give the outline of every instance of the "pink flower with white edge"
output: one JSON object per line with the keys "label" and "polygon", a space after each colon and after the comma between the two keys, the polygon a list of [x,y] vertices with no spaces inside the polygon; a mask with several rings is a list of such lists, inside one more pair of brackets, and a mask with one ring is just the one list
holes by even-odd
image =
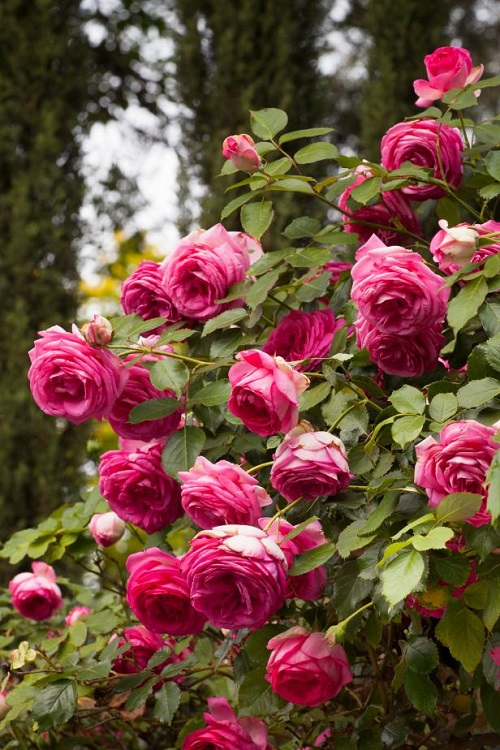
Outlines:
{"label": "pink flower with white edge", "polygon": [[430,246],[430,251],[433,257],[434,261],[438,263],[440,270],[447,274],[452,274],[468,263],[472,261],[475,251],[478,234],[471,225],[464,223],[458,225],[450,228],[447,221],[443,219],[438,222],[440,229],[432,239]]}
{"label": "pink flower with white edge", "polygon": [[263,721],[255,717],[247,716],[238,719],[226,698],[208,698],[209,713],[205,712],[203,716],[207,726],[196,730],[185,737],[181,750],[274,750],[267,742],[268,736],[267,729]]}
{"label": "pink flower with white edge", "polygon": [[312,633],[301,627],[294,627],[269,640],[267,647],[271,652],[266,670],[265,678],[271,685],[274,692],[286,700],[298,705],[316,707],[334,698],[346,684],[353,680],[346,653],[341,645],[333,645],[322,633],[316,632]]}
{"label": "pink flower with white edge", "polygon": [[469,84],[474,84],[481,78],[484,68],[483,64],[473,67],[471,56],[468,50],[453,46],[447,46],[438,48],[424,58],[428,80],[422,79],[415,80],[413,84],[417,97],[416,106],[423,107],[429,107],[434,101],[442,99],[446,92],[455,88],[461,88]]}
{"label": "pink flower with white edge", "polygon": [[65,618],[65,623],[67,627],[72,626],[76,621],[85,616],[91,613],[92,610],[86,606],[76,606],[71,609],[68,613]]}
{"label": "pink flower with white edge", "polygon": [[63,604],[62,594],[56,582],[56,574],[52,567],[42,562],[33,562],[31,566],[33,573],[26,572],[16,575],[9,583],[9,589],[11,593],[13,606],[23,617],[39,621],[49,619]]}
{"label": "pink flower with white edge", "polygon": [[239,170],[249,172],[254,172],[260,167],[260,158],[258,153],[255,148],[255,144],[250,135],[243,134],[229,136],[224,140],[222,148],[222,155],[227,159]]}
{"label": "pink flower with white edge", "polygon": [[88,525],[89,530],[96,543],[102,547],[106,547],[111,546],[122,538],[126,529],[126,524],[115,512],[111,511],[106,513],[94,514]]}
{"label": "pink flower with white edge", "polygon": [[228,375],[231,386],[231,393],[228,403],[228,407],[232,414],[240,418],[250,431],[263,436],[267,436],[282,432],[287,432],[298,423],[298,397],[309,386],[309,379],[289,366],[282,357],[275,357],[257,349],[252,349],[238,353],[236,357],[239,361],[230,368]]}

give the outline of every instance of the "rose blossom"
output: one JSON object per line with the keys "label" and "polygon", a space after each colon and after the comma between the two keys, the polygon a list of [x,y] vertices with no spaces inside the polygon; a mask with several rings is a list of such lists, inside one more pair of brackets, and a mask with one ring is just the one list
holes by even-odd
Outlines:
{"label": "rose blossom", "polygon": [[101,419],[109,414],[128,379],[128,373],[120,359],[112,353],[104,349],[91,346],[76,327],[69,333],[59,326],[53,326],[39,333],[41,337],[34,342],[34,347],[29,353],[31,364],[28,374],[33,398],[41,410],[53,416],[63,417],[75,424],[79,424],[90,418]]}
{"label": "rose blossom", "polygon": [[321,632],[310,633],[303,627],[293,627],[268,641],[267,647],[271,652],[267,666],[265,678],[271,685],[274,692],[286,700],[298,705],[316,707],[336,696],[344,685],[352,681],[352,676],[345,651],[340,645],[330,643]]}
{"label": "rose blossom", "polygon": [[232,284],[243,281],[251,262],[248,249],[225,229],[220,223],[206,231],[199,230],[183,238],[173,253],[162,263],[163,283],[180,314],[188,318],[204,322],[224,311],[241,304],[241,300],[235,300],[225,303],[218,301],[225,297]]}
{"label": "rose blossom", "polygon": [[242,231],[229,231],[228,233],[232,240],[241,248],[243,260],[248,253],[250,260],[251,265],[258,260],[263,254],[262,243],[254,237]]}
{"label": "rose blossom", "polygon": [[263,531],[252,526],[242,525],[226,525],[199,532],[190,543],[192,548],[182,559],[181,570],[186,579],[192,603],[197,610],[203,613],[214,627],[236,629],[245,627],[256,628],[262,627],[271,615],[277,612],[284,603],[287,566],[285,556],[277,544]]}
{"label": "rose blossom", "polygon": [[331,260],[322,267],[322,272],[329,271],[331,275],[330,276],[330,284],[333,285],[338,283],[341,274],[345,271],[352,269],[352,263],[350,263],[338,260]]}
{"label": "rose blossom", "polygon": [[68,613],[65,618],[65,623],[67,627],[72,626],[76,621],[85,616],[91,613],[92,610],[86,606],[74,606]]}
{"label": "rose blossom", "polygon": [[351,296],[358,309],[361,316],[382,333],[405,335],[418,333],[444,321],[450,289],[443,286],[443,279],[428,268],[419,254],[409,249],[397,246],[387,246],[373,234],[369,241],[360,248],[356,255],[357,261],[352,270],[353,285]]}
{"label": "rose blossom", "polygon": [[272,330],[267,340],[262,347],[262,351],[271,355],[277,355],[289,362],[304,360],[310,361],[294,365],[295,371],[312,371],[321,367],[321,359],[328,356],[335,333],[344,325],[344,319],[336,320],[334,312],[329,308],[309,312],[296,310],[289,313],[281,319],[277,327]]}
{"label": "rose blossom", "polygon": [[81,331],[86,341],[93,346],[102,346],[108,344],[112,340],[113,328],[111,322],[101,315],[95,314],[90,322],[83,325]]}
{"label": "rose blossom", "polygon": [[[464,146],[459,130],[436,120],[424,119],[399,123],[388,130],[381,140],[381,165],[388,170],[397,170],[406,162],[410,162],[416,166],[431,169],[433,178],[445,181],[452,187],[457,188],[461,184],[463,170],[461,158]],[[438,185],[419,183],[413,185],[402,187],[401,191],[415,201],[440,198],[446,195],[445,190]]]}
{"label": "rose blossom", "polygon": [[275,357],[254,348],[237,354],[236,359],[241,360],[230,368],[228,375],[232,388],[228,406],[231,413],[240,418],[249,430],[263,436],[272,435],[279,431],[286,433],[298,423],[298,396],[309,386],[309,379],[289,366],[282,357]]}
{"label": "rose blossom", "polygon": [[120,301],[125,314],[135,313],[145,320],[149,320],[158,317],[166,318],[166,323],[153,330],[160,331],[167,325],[179,321],[181,316],[173,304],[163,283],[163,274],[161,264],[150,260],[142,260],[137,268],[122,284]]}
{"label": "rose blossom", "polygon": [[39,621],[50,618],[54,612],[61,608],[63,604],[62,594],[56,583],[56,574],[52,567],[42,562],[33,562],[31,566],[33,573],[25,572],[17,574],[9,583],[9,589],[11,593],[13,606],[23,617]]}
{"label": "rose blossom", "polygon": [[289,503],[297,499],[311,500],[324,495],[332,496],[340,493],[347,487],[353,475],[349,470],[346,451],[341,440],[328,432],[314,431],[285,439],[278,447],[276,451],[270,477],[271,484]]}
{"label": "rose blossom", "polygon": [[273,750],[267,741],[267,729],[263,721],[255,717],[247,716],[238,719],[229,704],[226,698],[220,697],[216,698],[208,698],[210,713],[203,714],[207,726],[196,730],[185,737],[181,750],[242,750]]}
{"label": "rose blossom", "polygon": [[439,47],[424,58],[428,80],[420,79],[415,80],[413,84],[415,92],[419,98],[416,102],[416,106],[429,107],[435,100],[442,99],[444,94],[448,91],[455,88],[461,88],[467,85],[476,83],[481,77],[484,69],[483,64],[473,68],[470,54],[467,49],[451,46]]}
{"label": "rose blossom", "polygon": [[165,633],[175,636],[195,634],[203,629],[206,618],[192,607],[188,587],[180,567],[180,560],[176,557],[164,552],[158,548],[150,548],[144,551],[132,554],[127,558],[127,568],[130,574],[127,584],[126,601],[142,624],[154,633]]}
{"label": "rose blossom", "polygon": [[[500,252],[500,222],[490,220],[481,224],[470,224],[462,223],[449,229],[446,219],[438,222],[441,228],[431,240],[430,249],[434,260],[438,263],[440,270],[449,275],[458,271],[468,263],[479,263]],[[478,237],[482,237],[492,235],[491,244],[476,249],[476,244]]]}
{"label": "rose blossom", "polygon": [[491,516],[486,507],[488,491],[484,486],[487,471],[499,446],[493,438],[497,431],[494,427],[488,427],[474,420],[459,420],[444,427],[439,436],[439,442],[431,436],[415,446],[417,459],[414,478],[415,483],[425,488],[429,499],[429,506],[437,507],[445,496],[452,493],[468,492],[482,495],[484,499],[481,507],[477,513],[465,521],[476,527],[488,524],[491,520]]}
{"label": "rose blossom", "polygon": [[222,155],[227,159],[239,170],[249,172],[254,172],[260,167],[260,158],[258,153],[254,147],[254,142],[250,135],[244,134],[234,135],[229,136],[224,140],[222,148]]}
{"label": "rose blossom", "polygon": [[213,463],[200,455],[191,470],[178,472],[183,484],[181,488],[182,505],[185,511],[198,526],[207,529],[227,523],[234,524],[256,525],[262,514],[262,508],[271,504],[272,500],[264,489],[258,485],[258,481],[239,466],[224,460]]}
{"label": "rose blossom", "polygon": [[94,514],[91,519],[88,528],[92,536],[98,545],[105,547],[111,546],[121,539],[125,531],[126,527],[125,523],[115,512],[111,511],[106,513]]}
{"label": "rose blossom", "polygon": [[[183,649],[182,654],[175,654],[176,642],[170,638],[166,640],[157,633],[153,633],[143,626],[124,628],[123,635],[119,637],[119,647],[129,645],[128,649],[115,658],[112,665],[113,670],[120,674],[134,674],[145,670],[149,661],[158,651],[168,646],[171,650],[170,655],[165,656],[165,660],[151,669],[159,675],[167,665],[181,662],[191,653],[189,649]],[[155,689],[160,688],[163,680],[159,680],[155,685]],[[178,676],[172,679],[177,682],[181,682],[183,678]],[[118,638],[116,634],[111,636],[110,643]]]}
{"label": "rose blossom", "polygon": [[145,444],[130,451],[122,450],[108,451],[101,456],[99,467],[99,491],[107,501],[110,507],[120,518],[137,526],[150,534],[155,532],[172,523],[183,515],[180,488],[177,482],[164,471],[161,460],[163,445],[155,443]]}

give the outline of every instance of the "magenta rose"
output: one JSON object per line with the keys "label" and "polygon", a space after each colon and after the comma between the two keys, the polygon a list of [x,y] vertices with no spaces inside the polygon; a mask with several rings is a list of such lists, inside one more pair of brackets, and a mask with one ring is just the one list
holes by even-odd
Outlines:
{"label": "magenta rose", "polygon": [[415,467],[414,482],[426,489],[430,507],[437,507],[445,496],[452,493],[468,492],[482,495],[484,499],[481,509],[473,516],[466,519],[468,523],[476,527],[488,524],[492,518],[486,508],[488,492],[484,485],[487,471],[495,454],[499,448],[499,444],[493,439],[497,432],[497,428],[485,426],[474,420],[459,420],[446,426],[440,433],[439,442],[430,436],[416,446],[417,461]]}
{"label": "magenta rose", "polygon": [[150,548],[144,551],[132,554],[127,558],[127,568],[130,574],[127,584],[126,600],[128,604],[140,622],[152,632],[180,636],[199,633],[203,629],[206,618],[193,608],[185,578],[181,571],[179,559],[157,548]]}
{"label": "magenta rose", "polygon": [[179,472],[179,477],[182,481],[181,494],[182,506],[191,519],[202,528],[207,529],[224,524],[256,525],[262,514],[262,509],[273,502],[265,490],[258,485],[257,479],[246,472],[239,466],[224,460],[212,463],[201,455],[190,470]]}
{"label": "magenta rose", "polygon": [[[447,182],[452,187],[457,188],[461,184],[463,168],[461,159],[464,146],[459,130],[441,122],[425,118],[420,120],[398,123],[388,130],[381,140],[381,165],[388,170],[397,170],[407,161],[418,167],[431,169],[433,178]],[[415,201],[440,198],[446,195],[446,191],[439,185],[420,183],[401,188],[402,192]]]}
{"label": "magenta rose", "polygon": [[166,323],[154,330],[161,331],[167,325],[179,321],[181,316],[171,300],[163,283],[163,274],[161,264],[150,260],[142,260],[136,269],[122,284],[120,301],[125,314],[135,313],[145,320],[149,320],[158,317],[166,318]]}
{"label": "magenta rose", "polygon": [[322,496],[334,496],[346,489],[353,475],[349,470],[346,451],[341,440],[328,432],[317,431],[304,433],[286,439],[279,445],[275,455],[270,477],[271,484],[289,503],[297,499],[312,500]]}
{"label": "magenta rose", "polygon": [[31,364],[28,374],[33,398],[42,411],[52,416],[63,417],[75,424],[79,424],[90,418],[101,419],[109,415],[116,400],[123,390],[129,376],[121,360],[114,354],[101,348],[91,346],[76,327],[69,333],[59,326],[54,326],[40,333],[41,338],[34,342],[34,347],[29,353]]}
{"label": "magenta rose", "polygon": [[92,610],[86,606],[74,606],[68,613],[65,618],[65,623],[67,627],[72,626],[76,621],[85,616],[91,613]]}
{"label": "magenta rose", "polygon": [[451,46],[439,48],[424,58],[428,80],[418,79],[413,82],[415,92],[418,97],[415,106],[427,107],[437,100],[442,99],[444,94],[448,91],[455,88],[461,88],[467,85],[476,83],[481,77],[484,69],[483,64],[473,68],[470,54],[467,49]]}
{"label": "magenta rose", "polygon": [[125,522],[115,512],[111,512],[95,514],[92,517],[88,525],[89,530],[96,543],[103,547],[107,547],[113,545],[122,538],[126,528]]}
{"label": "magenta rose", "polygon": [[[283,317],[276,328],[272,330],[261,350],[267,354],[280,356],[288,362],[293,362],[295,371],[311,371],[321,368],[322,360],[328,356],[335,333],[345,324],[344,319],[336,319],[334,312],[329,308],[309,312],[297,310],[289,313]],[[300,360],[309,360],[304,362]]]}
{"label": "magenta rose", "polygon": [[162,264],[163,284],[180,314],[190,319],[204,322],[224,311],[241,304],[242,300],[233,300],[226,303],[220,302],[227,294],[229,289],[233,284],[243,281],[251,262],[248,249],[225,229],[220,223],[206,231],[199,230],[185,237],[170,256]]}
{"label": "magenta rose", "polygon": [[17,574],[9,583],[9,590],[12,596],[12,603],[14,607],[23,617],[38,621],[49,619],[63,604],[62,594],[56,582],[56,574],[52,567],[42,562],[33,562],[31,566],[33,573],[26,572]]}
{"label": "magenta rose", "polygon": [[397,246],[387,247],[373,234],[369,241],[360,248],[356,255],[357,261],[352,270],[353,285],[351,296],[359,311],[360,315],[380,332],[402,336],[416,334],[443,321],[446,313],[450,289],[443,286],[443,279],[428,268],[419,254],[409,249]]}
{"label": "magenta rose", "polygon": [[207,726],[197,730],[187,735],[183,742],[182,750],[274,750],[267,742],[267,729],[263,721],[254,717],[248,716],[238,719],[229,704],[226,698],[208,698],[210,713],[203,714]]}
{"label": "magenta rose", "polygon": [[[157,633],[150,632],[145,626],[135,626],[124,629],[123,634],[119,639],[118,646],[128,646],[127,650],[121,653],[113,662],[112,669],[119,674],[134,674],[146,670],[148,662],[158,651],[167,647],[171,648],[171,653],[165,657],[164,661],[152,668],[153,672],[160,674],[167,665],[183,661],[190,653],[190,649],[184,649],[180,655],[175,653],[176,640],[169,638],[165,639]],[[159,689],[163,681],[159,679],[154,688]],[[119,636],[113,635],[110,639],[110,643],[116,640]],[[175,677],[174,681],[182,681],[183,677]]]}
{"label": "magenta rose", "polygon": [[228,406],[231,413],[240,418],[250,431],[263,436],[273,435],[278,432],[287,432],[298,423],[298,396],[309,386],[309,379],[289,366],[282,357],[275,357],[256,349],[239,352],[236,356],[239,361],[230,368],[228,375],[232,388]]}
{"label": "magenta rose", "polygon": [[311,633],[301,627],[294,627],[269,640],[267,647],[271,652],[267,666],[265,678],[271,685],[274,692],[286,700],[298,705],[316,707],[336,696],[345,685],[353,680],[345,651],[340,645],[333,645],[319,632]]}
{"label": "magenta rose", "polygon": [[119,450],[108,451],[101,456],[99,467],[99,489],[102,496],[107,500],[110,507],[119,517],[151,534],[172,523],[183,515],[180,488],[177,482],[164,471],[161,460],[163,445],[155,443],[142,445],[131,451]]}
{"label": "magenta rose", "polygon": [[193,607],[204,614],[214,627],[235,629],[247,627],[254,628],[262,627],[271,615],[275,614],[284,603],[287,566],[285,555],[273,539],[260,529],[245,525],[226,525],[199,532],[191,542],[191,549],[182,559],[181,570],[186,579]]}
{"label": "magenta rose", "polygon": [[239,170],[249,172],[254,172],[260,167],[260,157],[254,146],[255,146],[253,139],[248,134],[241,134],[239,135],[233,135],[229,136],[224,140],[222,148],[222,155],[227,159]]}

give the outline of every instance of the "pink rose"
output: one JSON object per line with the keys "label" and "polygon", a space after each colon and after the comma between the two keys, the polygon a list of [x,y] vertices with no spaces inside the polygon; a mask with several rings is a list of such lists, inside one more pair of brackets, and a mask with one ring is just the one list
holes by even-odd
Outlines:
{"label": "pink rose", "polygon": [[414,89],[417,96],[416,106],[429,107],[435,100],[442,99],[444,94],[448,91],[455,88],[461,88],[467,85],[476,83],[481,77],[484,69],[483,65],[472,68],[472,61],[470,53],[465,49],[452,46],[438,48],[424,59],[428,80],[418,79],[414,81]]}
{"label": "pink rose", "polygon": [[111,342],[113,332],[113,328],[111,322],[101,315],[95,314],[92,320],[84,325],[81,330],[86,341],[93,346],[103,346]]}
{"label": "pink rose", "polygon": [[414,482],[425,488],[429,499],[429,506],[437,507],[445,496],[452,493],[468,492],[481,495],[485,498],[480,510],[466,521],[475,527],[488,524],[492,519],[486,508],[486,504],[488,492],[484,485],[487,471],[495,454],[500,447],[493,438],[497,431],[494,427],[488,427],[474,420],[459,420],[444,427],[439,436],[439,442],[430,436],[416,446],[417,461],[415,467]]}
{"label": "pink rose", "polygon": [[91,613],[92,610],[88,607],[84,606],[74,606],[68,613],[65,618],[65,623],[67,627],[72,626],[76,621],[85,616]]}
{"label": "pink rose", "polygon": [[[458,188],[461,182],[463,169],[461,158],[464,146],[460,133],[457,129],[432,119],[424,119],[399,123],[388,130],[381,140],[381,165],[388,170],[397,170],[406,162],[410,162],[416,166],[431,169],[433,178],[447,182],[451,187]],[[401,188],[401,191],[415,201],[440,198],[446,195],[446,191],[438,185],[420,183]]]}
{"label": "pink rose", "polygon": [[[191,654],[190,649],[184,649],[180,654],[176,654],[175,649],[176,644],[174,639],[168,638],[166,640],[157,633],[153,633],[143,626],[124,628],[123,636],[119,637],[118,646],[124,646],[128,644],[128,649],[119,655],[113,662],[112,669],[119,674],[135,674],[145,670],[150,659],[160,650],[166,647],[171,648],[171,653],[159,664],[151,670],[159,675],[167,665],[181,662]],[[154,687],[155,691],[161,687],[163,680],[159,680]],[[176,682],[182,682],[182,675],[172,678]],[[110,637],[110,643],[117,639],[117,634]]]}
{"label": "pink rose", "polygon": [[[289,362],[300,362],[293,367],[297,371],[311,371],[319,369],[322,363],[322,359],[328,356],[335,333],[345,324],[344,319],[336,319],[334,312],[329,308],[308,312],[297,310],[289,313],[283,317],[276,328],[272,330],[266,342],[262,347],[262,351],[271,355],[277,355]],[[301,360],[309,360],[302,364]]]}
{"label": "pink rose", "polygon": [[153,633],[165,633],[175,636],[195,634],[203,629],[206,618],[192,607],[188,587],[180,567],[180,560],[174,556],[164,552],[158,548],[150,548],[144,551],[132,554],[127,558],[127,568],[130,574],[127,584],[126,600],[128,604],[141,623]]}
{"label": "pink rose", "polygon": [[450,289],[443,287],[443,279],[430,270],[425,264],[420,254],[399,246],[387,247],[373,234],[369,241],[359,249],[356,256],[357,261],[352,270],[353,285],[351,296],[359,311],[360,315],[381,333],[394,334],[401,336],[416,334],[444,321]]}
{"label": "pink rose", "polygon": [[340,645],[332,645],[321,632],[310,633],[303,627],[294,627],[271,639],[266,646],[271,652],[267,666],[265,678],[271,685],[274,692],[286,700],[298,705],[316,707],[336,696],[344,686],[353,680],[345,651]]}
{"label": "pink rose", "polygon": [[181,316],[173,304],[163,282],[163,274],[161,264],[150,260],[145,260],[140,262],[136,270],[122,284],[120,301],[125,314],[135,313],[145,320],[149,320],[158,317],[166,318],[166,323],[153,330],[160,331],[167,325],[179,321]]}
{"label": "pink rose", "polygon": [[107,500],[110,507],[121,518],[151,534],[172,523],[183,515],[180,488],[177,482],[165,472],[162,466],[161,458],[163,447],[160,443],[144,444],[130,451],[118,450],[108,451],[101,456],[99,467],[99,489],[102,496]]}
{"label": "pink rose", "polygon": [[468,263],[472,261],[475,251],[476,239],[479,235],[469,224],[463,223],[451,228],[448,227],[448,222],[443,219],[438,222],[440,229],[433,237],[430,244],[430,251],[433,257],[434,261],[438,263],[440,270],[445,273],[451,275]]}
{"label": "pink rose", "polygon": [[197,730],[187,735],[183,742],[182,750],[273,750],[267,741],[267,729],[263,721],[254,717],[248,716],[238,719],[225,698],[208,698],[210,713],[203,714],[207,726]]}
{"label": "pink rose", "polygon": [[239,170],[249,172],[254,172],[260,167],[260,158],[258,153],[254,147],[254,141],[249,135],[245,134],[227,136],[223,143],[222,154],[225,158],[230,160],[235,167]]}
{"label": "pink rose", "polygon": [[371,360],[385,373],[402,377],[419,377],[425,372],[430,372],[438,366],[439,353],[445,343],[445,338],[441,332],[441,323],[417,333],[406,336],[381,332],[360,315],[355,324],[356,331],[357,345],[360,349],[365,348],[369,352]]}
{"label": "pink rose", "polygon": [[125,522],[115,512],[111,511],[106,513],[94,514],[91,519],[88,528],[92,536],[97,544],[103,547],[111,546],[122,538],[126,528]]}
{"label": "pink rose", "polygon": [[298,423],[298,396],[310,385],[307,377],[291,368],[282,357],[274,357],[262,351],[253,349],[237,353],[236,359],[241,360],[230,368],[228,375],[232,388],[228,406],[231,413],[240,418],[249,430],[263,436],[272,435],[280,431],[286,433]]}
{"label": "pink rose", "polygon": [[191,549],[182,559],[181,570],[187,582],[193,607],[204,614],[214,627],[236,629],[245,627],[256,628],[262,627],[271,615],[277,612],[284,603],[287,566],[284,554],[276,543],[263,531],[252,526],[240,525],[226,525],[199,532],[191,542]]}
{"label": "pink rose", "polygon": [[183,239],[172,254],[162,263],[163,283],[180,314],[188,318],[204,322],[224,311],[241,304],[243,300],[233,300],[226,303],[220,302],[227,294],[229,289],[233,284],[243,281],[251,262],[249,252],[243,243],[230,234],[220,223],[206,231],[201,230],[192,233]]}
{"label": "pink rose", "polygon": [[33,398],[41,410],[53,416],[63,417],[75,424],[79,424],[90,418],[101,419],[109,414],[128,379],[128,373],[120,359],[111,352],[90,345],[74,325],[72,334],[57,326],[52,327],[40,333],[41,339],[36,340],[28,355],[32,363],[28,373]]}
{"label": "pink rose", "polygon": [[9,582],[9,589],[11,593],[13,606],[23,617],[39,621],[49,619],[53,613],[62,607],[63,601],[61,592],[56,583],[56,574],[52,567],[42,562],[33,562],[31,566],[33,573],[26,572],[18,574]]}
{"label": "pink rose", "polygon": [[255,263],[263,254],[262,243],[254,237],[244,232],[238,231],[230,231],[228,233],[232,240],[238,244],[243,253],[242,258],[245,258],[247,253],[251,264]]}
{"label": "pink rose", "polygon": [[201,455],[190,470],[186,472],[179,472],[179,477],[182,481],[181,495],[183,509],[195,523],[202,528],[207,529],[224,524],[233,524],[256,525],[262,514],[262,508],[271,504],[272,500],[264,489],[258,485],[257,479],[246,472],[239,466],[224,460],[219,461],[214,464]]}
{"label": "pink rose", "polygon": [[276,451],[270,477],[271,484],[289,503],[297,499],[312,500],[322,496],[334,496],[346,489],[353,475],[349,470],[346,451],[341,440],[328,432],[318,431],[304,433],[284,440]]}

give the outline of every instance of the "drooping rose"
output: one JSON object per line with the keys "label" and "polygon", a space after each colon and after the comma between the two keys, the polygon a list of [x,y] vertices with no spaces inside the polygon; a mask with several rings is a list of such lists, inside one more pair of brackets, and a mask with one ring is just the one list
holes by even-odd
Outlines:
{"label": "drooping rose", "polygon": [[115,512],[111,511],[106,513],[94,514],[88,524],[88,528],[92,536],[98,545],[105,547],[111,546],[121,539],[125,532],[126,526],[124,521]]}
{"label": "drooping rose", "polygon": [[500,445],[492,439],[497,432],[496,428],[486,426],[474,420],[459,420],[444,427],[439,436],[439,441],[430,436],[415,446],[417,461],[415,467],[414,482],[426,489],[430,507],[437,507],[445,496],[452,493],[468,492],[482,495],[484,499],[480,510],[471,517],[466,519],[467,523],[477,527],[487,524],[491,521],[491,516],[486,507],[488,491],[484,485],[487,471]]}
{"label": "drooping rose", "polygon": [[91,613],[92,610],[86,606],[74,606],[68,613],[65,618],[65,623],[68,628],[75,623],[79,619]]}
{"label": "drooping rose", "polygon": [[12,603],[14,607],[23,617],[39,621],[49,619],[63,604],[62,594],[56,582],[56,574],[52,567],[42,562],[33,562],[31,566],[33,573],[26,572],[17,574],[9,583],[9,590],[12,596]]}
{"label": "drooping rose", "polygon": [[42,411],[53,416],[65,418],[76,425],[92,418],[101,419],[109,415],[116,400],[123,390],[128,379],[128,372],[119,358],[114,354],[104,349],[91,346],[76,327],[69,333],[59,326],[54,326],[40,333],[41,338],[34,341],[34,347],[29,353],[31,364],[28,374],[32,394],[36,403]]}
{"label": "drooping rose", "polygon": [[142,260],[137,268],[122,284],[120,301],[125,314],[135,313],[145,320],[161,317],[166,318],[166,323],[153,330],[161,331],[165,326],[179,321],[181,317],[174,305],[163,282],[163,274],[161,264],[150,260]]}
{"label": "drooping rose", "polygon": [[128,604],[141,623],[153,633],[164,633],[175,636],[195,634],[203,629],[206,618],[192,607],[188,587],[180,566],[180,559],[155,547],[130,555],[127,560],[127,568],[130,574],[127,584],[126,600]]}
{"label": "drooping rose", "polygon": [[228,406],[231,413],[240,418],[249,430],[263,436],[272,435],[279,431],[287,432],[298,423],[298,397],[309,385],[309,378],[290,367],[282,357],[274,357],[262,351],[253,349],[237,353],[238,362],[230,368],[228,375],[232,388]]}
{"label": "drooping rose", "polygon": [[225,698],[208,698],[210,713],[203,714],[207,726],[189,733],[183,741],[182,750],[274,750],[267,742],[267,729],[263,721],[255,717],[247,716],[238,719]]}
{"label": "drooping rose", "polygon": [[[329,308],[309,312],[296,310],[289,313],[281,319],[277,327],[272,330],[267,340],[262,347],[262,351],[272,355],[280,356],[288,362],[293,362],[295,371],[311,371],[319,369],[322,363],[322,359],[328,356],[335,333],[344,325],[344,319],[335,319],[335,313]],[[300,360],[309,360],[304,363]]]}
{"label": "drooping rose", "polygon": [[[458,188],[462,180],[462,154],[464,146],[460,133],[457,129],[436,120],[424,118],[424,119],[399,123],[390,128],[383,137],[381,143],[381,165],[388,170],[397,170],[407,161],[418,167],[429,168],[433,178],[447,182],[453,188]],[[439,185],[418,182],[401,188],[401,191],[415,201],[440,198],[446,195],[446,191]]]}
{"label": "drooping rose", "polygon": [[349,470],[346,451],[341,440],[328,432],[320,431],[304,432],[304,433],[284,440],[278,447],[276,451],[270,477],[271,484],[285,499],[291,502],[297,499],[312,500],[318,497],[337,495],[347,487],[353,475]]}
{"label": "drooping rose", "polygon": [[265,677],[275,693],[286,700],[298,705],[316,707],[336,696],[345,685],[353,680],[344,648],[337,644],[333,645],[319,632],[312,633],[301,627],[294,627],[269,640],[267,647],[271,650]]}
{"label": "drooping rose", "polygon": [[163,445],[155,443],[140,445],[130,451],[122,450],[108,451],[101,456],[99,467],[99,489],[102,496],[107,500],[110,507],[119,517],[151,534],[172,523],[183,514],[179,484],[164,471],[161,460]]}
{"label": "drooping rose", "polygon": [[254,172],[260,167],[260,157],[254,146],[254,140],[248,134],[230,135],[224,140],[222,148],[222,155],[227,159],[239,170],[249,172]]}
{"label": "drooping rose", "polygon": [[465,49],[453,46],[447,46],[438,48],[424,58],[428,80],[422,79],[415,80],[413,84],[417,97],[416,106],[427,107],[437,100],[442,99],[444,94],[448,91],[455,88],[461,88],[467,85],[476,83],[481,77],[484,69],[483,65],[473,67],[470,53]]}
{"label": "drooping rose", "polygon": [[181,491],[182,505],[185,511],[200,528],[208,529],[224,524],[233,524],[256,525],[262,514],[262,509],[273,502],[265,490],[258,485],[257,479],[249,474],[236,464],[223,460],[213,463],[201,455],[189,471],[178,472],[182,483]]}
{"label": "drooping rose", "polygon": [[287,566],[285,555],[273,539],[260,529],[244,525],[226,525],[199,532],[191,542],[191,549],[182,559],[181,570],[186,579],[193,607],[204,614],[214,627],[237,629],[245,627],[258,628],[263,626],[271,615],[277,612],[284,603]]}

